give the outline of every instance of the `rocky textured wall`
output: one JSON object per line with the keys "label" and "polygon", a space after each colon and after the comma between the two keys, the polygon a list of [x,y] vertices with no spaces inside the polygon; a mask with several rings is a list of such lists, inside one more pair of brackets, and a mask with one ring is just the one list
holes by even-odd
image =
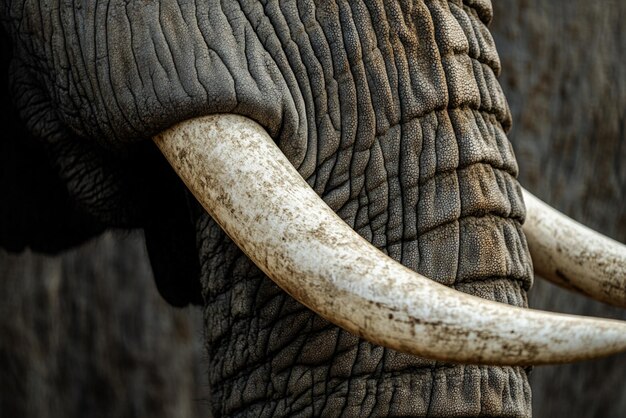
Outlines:
{"label": "rocky textured wall", "polygon": [[[501,81],[513,114],[513,127],[510,133],[520,167],[520,182],[538,196],[574,218],[622,242],[626,242],[626,58],[626,2],[619,0],[590,1],[584,0],[495,0],[493,4],[495,17],[491,27],[503,65]],[[623,382],[626,371],[626,354],[602,360],[572,365],[535,368],[531,376],[534,415],[538,417],[551,416],[613,417],[626,415],[626,386]],[[536,279],[534,288],[529,297],[531,306],[547,310],[626,319],[626,311],[589,301]]]}
{"label": "rocky textured wall", "polygon": [[0,406],[0,418],[35,417],[181,417],[207,417],[208,394],[201,326],[201,313],[198,308],[181,310],[169,307],[156,292],[141,235],[135,234],[120,236],[109,233],[77,249],[56,257],[48,257],[27,252],[14,256],[0,250]]}

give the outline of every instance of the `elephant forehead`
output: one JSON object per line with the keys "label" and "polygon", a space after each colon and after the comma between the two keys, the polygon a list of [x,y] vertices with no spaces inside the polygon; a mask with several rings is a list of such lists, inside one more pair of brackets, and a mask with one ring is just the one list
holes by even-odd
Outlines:
{"label": "elephant forehead", "polygon": [[279,71],[261,45],[239,3],[211,1],[203,2],[131,2],[114,1],[80,2],[13,2],[5,8],[14,36],[18,37],[17,55],[33,69],[33,77],[65,123],[81,135],[110,143],[146,139],[177,122],[199,114],[222,112],[237,112],[238,107],[259,109],[265,121],[271,121],[271,128],[280,122],[286,88]]}
{"label": "elephant forehead", "polygon": [[[491,38],[483,23],[491,16],[489,4],[481,2],[391,1],[336,2],[220,1],[186,2],[113,1],[87,2],[8,2],[3,12],[17,40],[17,55],[32,71],[30,85],[38,86],[66,124],[83,136],[110,143],[144,139],[186,118],[220,112],[239,113],[259,121],[281,144],[294,164],[301,165],[314,145],[306,140],[319,141],[316,127],[332,127],[335,131],[347,129],[347,137],[354,136],[355,129],[383,132],[391,126],[448,105],[491,109],[507,125],[509,112],[496,89],[481,91],[476,82],[492,83],[493,72],[498,72],[499,64]],[[322,158],[331,151],[321,150]],[[357,113],[347,120],[346,114]]]}

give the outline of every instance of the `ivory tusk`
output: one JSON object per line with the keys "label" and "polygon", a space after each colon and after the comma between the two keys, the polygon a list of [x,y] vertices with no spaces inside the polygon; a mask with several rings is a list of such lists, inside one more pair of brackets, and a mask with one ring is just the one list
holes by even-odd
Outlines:
{"label": "ivory tusk", "polygon": [[540,276],[562,286],[579,292],[601,301],[621,307],[626,307],[626,246],[588,228],[557,211],[534,196],[530,192],[522,190],[527,209],[527,217],[523,227],[532,257],[535,270]]}
{"label": "ivory tusk", "polygon": [[335,214],[303,180],[262,127],[248,119],[233,115],[214,115],[183,122],[156,136],[154,140],[175,170],[206,209],[240,248],[273,280],[293,297],[330,321],[374,343],[412,354],[438,360],[469,363],[522,365],[566,362],[608,355],[626,349],[626,322],[555,314],[519,308],[484,300],[447,288],[408,269],[386,256],[357,234]]}

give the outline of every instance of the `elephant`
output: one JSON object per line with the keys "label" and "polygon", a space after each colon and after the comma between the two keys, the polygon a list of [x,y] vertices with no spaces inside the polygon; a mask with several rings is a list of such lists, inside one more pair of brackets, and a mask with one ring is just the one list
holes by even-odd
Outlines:
{"label": "elephant", "polygon": [[10,84],[8,111],[15,154],[23,147],[40,150],[21,159],[7,158],[4,164],[24,164],[31,172],[16,180],[34,188],[16,187],[49,196],[49,208],[44,215],[33,214],[27,196],[11,196],[10,219],[16,219],[2,235],[2,245],[16,251],[26,246],[50,252],[75,244],[109,227],[144,228],[157,286],[169,303],[178,306],[193,303],[204,304],[214,411],[217,415],[320,415],[368,413],[374,415],[529,415],[528,368],[513,366],[454,365],[418,358],[374,345],[329,324],[292,299],[264,277],[190,195],[147,139],[183,120],[208,114],[235,113],[253,119],[267,131],[303,178],[349,226],[393,258],[433,279],[468,293],[525,307],[533,267],[521,228],[526,212],[515,177],[518,166],[504,132],[511,126],[510,113],[496,79],[500,62],[486,26],[492,18],[491,5],[484,1],[379,3],[275,3],[207,4],[111,3],[79,6],[8,2],[3,6],[5,75]]}

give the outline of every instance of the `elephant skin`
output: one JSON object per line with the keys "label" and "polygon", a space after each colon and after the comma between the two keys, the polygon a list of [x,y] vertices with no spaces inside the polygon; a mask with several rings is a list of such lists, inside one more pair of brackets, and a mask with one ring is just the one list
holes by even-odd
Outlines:
{"label": "elephant skin", "polygon": [[[181,119],[226,111],[251,117],[265,127],[306,180],[349,225],[395,259],[440,282],[483,297],[525,307],[533,269],[520,226],[525,214],[516,179],[517,165],[505,133],[512,119],[496,78],[501,66],[486,24],[491,20],[491,5],[484,1],[392,3],[372,2],[359,3],[285,4],[253,2],[172,6],[155,2],[97,3],[71,9],[34,3],[7,2],[1,12],[12,48],[9,75],[13,103],[21,118],[10,122],[24,142],[40,144],[68,194],[56,200],[71,204],[57,215],[69,229],[80,230],[69,238],[39,238],[25,227],[11,232],[8,247],[61,248],[99,232],[104,227],[144,228],[158,289],[175,306],[197,301],[202,287],[213,411],[217,415],[451,415],[529,416],[530,394],[526,369],[509,367],[457,366],[414,358],[368,344],[327,323],[285,295],[250,263],[184,190],[144,140]],[[198,262],[189,259],[195,249]]]}

